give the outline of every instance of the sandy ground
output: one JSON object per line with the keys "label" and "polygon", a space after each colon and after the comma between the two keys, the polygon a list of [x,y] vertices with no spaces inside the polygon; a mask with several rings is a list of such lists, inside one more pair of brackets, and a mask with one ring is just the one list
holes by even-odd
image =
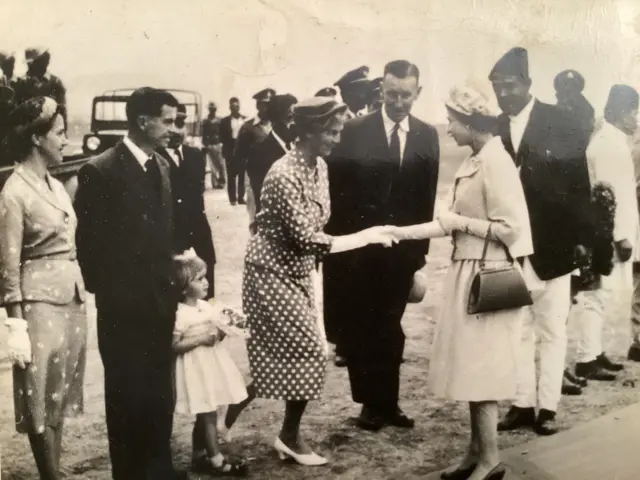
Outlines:
{"label": "sandy ground", "polygon": [[[303,430],[310,443],[332,461],[327,467],[308,468],[280,462],[271,446],[282,419],[283,407],[281,402],[258,400],[250,405],[233,430],[234,440],[226,449],[250,458],[251,477],[255,478],[308,479],[316,478],[357,479],[382,479],[423,478],[428,472],[447,466],[463,453],[468,432],[467,409],[466,404],[448,403],[427,394],[426,379],[432,335],[442,280],[448,264],[450,240],[441,239],[433,242],[427,272],[430,282],[427,297],[423,303],[409,306],[403,322],[407,338],[406,359],[402,372],[401,401],[403,409],[416,419],[416,428],[409,431],[387,428],[378,433],[361,432],[354,427],[351,418],[358,414],[358,408],[351,400],[346,370],[329,365],[325,393],[322,400],[311,404],[304,419]],[[85,385],[86,411],[84,416],[68,420],[65,428],[63,465],[72,480],[110,478],[103,399],[103,372],[96,345],[94,316],[90,320],[90,349]],[[224,191],[217,190],[206,193],[207,207],[214,232],[219,261],[216,271],[216,289],[221,300],[239,306],[242,259],[247,238],[247,216],[242,206],[229,206]],[[561,428],[566,429],[616,408],[637,401],[639,388],[622,386],[623,380],[638,378],[640,365],[629,365],[618,381],[607,384],[591,383],[583,396],[563,399],[558,418]],[[3,480],[38,478],[26,438],[14,431],[10,364],[0,360],[0,435]],[[173,442],[176,465],[187,467],[189,459],[191,418],[176,415]],[[461,151],[445,144],[443,150],[439,199],[448,189],[454,172],[461,159]],[[622,318],[619,325],[611,325],[608,331],[608,351],[619,358],[625,353],[629,337],[627,320]],[[500,445],[506,447],[531,440],[536,437],[529,432],[500,435]],[[232,353],[244,373],[249,373],[243,344],[233,340]],[[573,357],[576,317],[570,321],[570,346],[569,359]],[[0,331],[0,359],[5,345],[5,332],[3,327]]]}

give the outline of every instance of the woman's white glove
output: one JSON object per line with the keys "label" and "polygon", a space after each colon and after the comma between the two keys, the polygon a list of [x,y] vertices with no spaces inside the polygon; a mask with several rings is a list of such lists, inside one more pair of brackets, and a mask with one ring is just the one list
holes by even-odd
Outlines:
{"label": "woman's white glove", "polygon": [[438,216],[437,219],[440,224],[442,228],[446,233],[448,235],[455,231],[464,231],[467,227],[467,218],[459,215],[455,213],[449,211],[445,211]]}
{"label": "woman's white glove", "polygon": [[8,343],[8,355],[13,365],[17,365],[21,368],[25,368],[27,364],[31,362],[32,358],[31,351],[31,342],[27,330],[28,324],[25,320],[18,318],[8,318],[5,323],[9,330]]}

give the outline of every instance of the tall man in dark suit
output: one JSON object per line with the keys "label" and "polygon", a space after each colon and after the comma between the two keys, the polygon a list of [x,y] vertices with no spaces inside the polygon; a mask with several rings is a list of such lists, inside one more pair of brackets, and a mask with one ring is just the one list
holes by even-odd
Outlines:
{"label": "tall man in dark suit", "polygon": [[235,155],[235,149],[240,130],[246,119],[246,117],[240,113],[240,103],[238,97],[232,97],[229,101],[230,115],[222,119],[220,123],[220,139],[222,143],[222,154],[226,163],[227,177],[227,184],[229,200],[232,205],[236,203],[237,199],[244,200],[245,166],[243,162],[238,162]]}
{"label": "tall man in dark suit", "polygon": [[[556,432],[555,415],[560,400],[567,343],[566,325],[570,307],[570,274],[584,256],[593,239],[593,228],[590,216],[590,184],[585,154],[586,139],[575,119],[555,106],[539,102],[530,94],[531,80],[529,76],[527,50],[517,47],[505,54],[495,65],[490,76],[500,108],[504,112],[500,119],[502,141],[518,167],[529,211],[535,253],[524,260],[523,268],[533,281],[532,292],[534,302],[525,321],[523,339],[520,349],[519,380],[514,404],[499,426],[500,431],[523,427],[532,427],[538,434],[549,435]],[[540,341],[540,376],[536,387],[535,350],[536,333],[534,329],[538,329]],[[536,405],[540,408],[536,418]]]}
{"label": "tall man in dark suit", "polygon": [[121,142],[88,162],[80,171],[75,203],[78,219],[77,237],[78,257],[87,288],[96,296],[99,351],[104,365],[106,415],[113,479],[118,480],[187,478],[172,469],[170,443],[173,409],[172,361],[172,335],[178,298],[172,284],[173,203],[169,163],[155,150],[168,145],[176,118],[177,100],[168,92],[145,87],[133,92],[125,107],[130,130]]}
{"label": "tall man in dark suit", "polygon": [[[371,226],[387,224],[408,225],[432,221],[439,168],[439,140],[434,128],[409,114],[420,92],[418,68],[403,59],[386,64],[382,86],[384,105],[382,109],[347,122],[334,155],[328,159],[332,214],[326,232],[336,235],[350,234]],[[326,258],[324,265],[324,289],[325,323],[329,340],[338,344],[346,355],[353,400],[364,405],[357,422],[360,427],[371,430],[378,430],[387,424],[411,428],[415,422],[403,413],[398,404],[400,364],[402,360],[405,339],[401,323],[415,272],[424,267],[429,241],[412,241],[387,249],[374,246]]]}
{"label": "tall man in dark suit", "polygon": [[168,147],[159,149],[160,153],[169,161],[171,177],[171,185],[174,202],[173,207],[173,251],[178,254],[193,247],[198,256],[207,263],[207,278],[209,285],[207,299],[214,298],[214,269],[216,260],[211,228],[205,213],[204,196],[205,188],[204,184],[206,160],[204,151],[184,144],[187,132],[185,121],[187,116],[185,105],[178,105],[174,130]]}

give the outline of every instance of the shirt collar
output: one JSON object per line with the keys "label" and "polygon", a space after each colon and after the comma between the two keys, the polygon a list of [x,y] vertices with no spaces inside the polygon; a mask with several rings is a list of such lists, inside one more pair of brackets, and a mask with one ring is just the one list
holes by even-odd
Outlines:
{"label": "shirt collar", "polygon": [[528,104],[517,114],[513,116],[509,116],[510,121],[525,121],[529,118],[535,102],[535,97],[532,96]]}
{"label": "shirt collar", "polygon": [[138,162],[145,171],[146,169],[146,162],[153,156],[147,154],[139,147],[132,141],[127,134],[123,139],[124,145],[130,150],[134,157]]}
{"label": "shirt collar", "polygon": [[[395,127],[396,123],[388,117],[384,105],[381,109],[384,127],[387,133],[391,133]],[[409,116],[407,115],[399,124],[399,130],[400,130],[406,133],[410,131],[409,124]]]}

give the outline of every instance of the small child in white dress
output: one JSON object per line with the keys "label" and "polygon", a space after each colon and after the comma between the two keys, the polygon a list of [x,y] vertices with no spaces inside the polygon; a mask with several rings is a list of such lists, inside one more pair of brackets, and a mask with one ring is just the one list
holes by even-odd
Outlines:
{"label": "small child in white dress", "polygon": [[177,355],[175,369],[176,395],[176,406],[174,410],[178,413],[196,415],[196,422],[202,425],[206,447],[206,455],[201,458],[194,457],[193,466],[194,470],[216,476],[245,476],[248,472],[246,461],[226,459],[219,447],[218,434],[224,435],[229,427],[229,411],[226,418],[227,426],[223,423],[218,427],[217,409],[229,405],[235,407],[232,422],[253,398],[253,391],[248,394],[243,378],[222,341],[228,335],[247,337],[242,327],[243,317],[232,309],[203,301],[207,294],[206,265],[192,250],[174,257],[175,280],[182,294],[182,299],[178,306],[173,336],[173,349]]}

